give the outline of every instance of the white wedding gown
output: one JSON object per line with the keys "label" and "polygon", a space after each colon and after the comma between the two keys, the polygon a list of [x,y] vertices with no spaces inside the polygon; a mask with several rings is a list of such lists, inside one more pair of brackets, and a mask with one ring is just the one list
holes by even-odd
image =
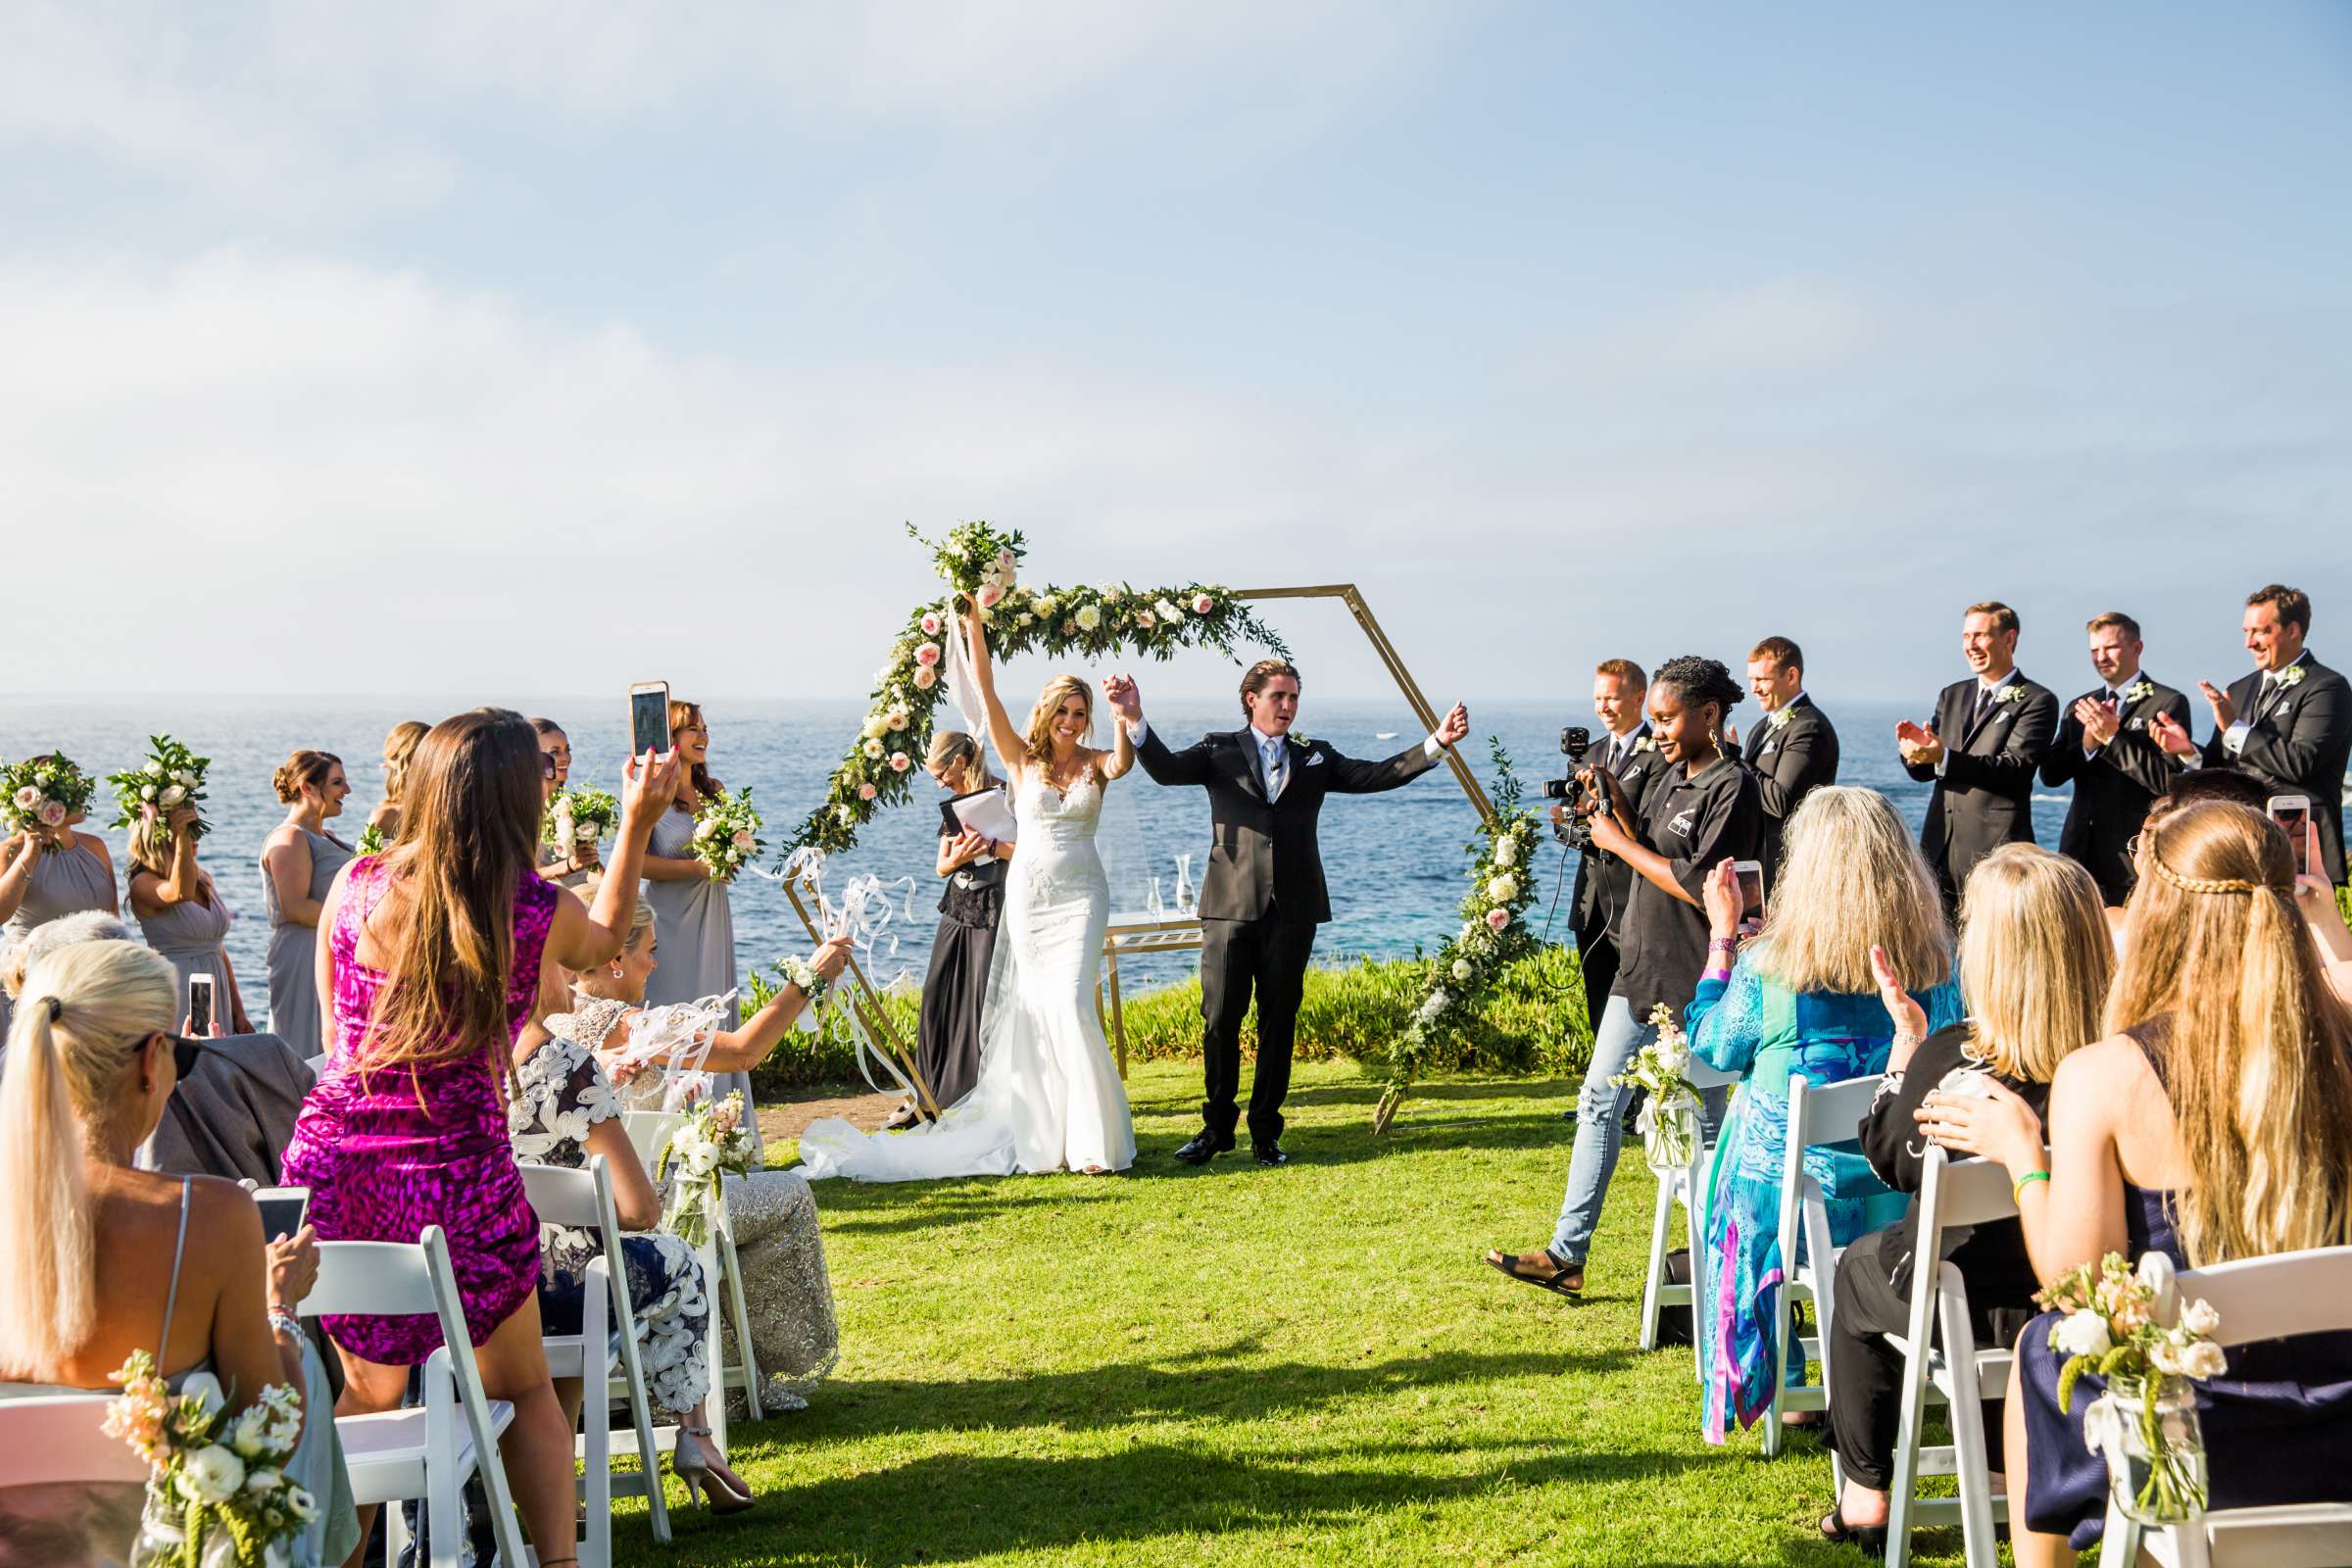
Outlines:
{"label": "white wedding gown", "polygon": [[838,1176],[876,1182],[1088,1169],[1123,1170],[1132,1164],[1136,1149],[1129,1107],[1094,1004],[1108,911],[1107,880],[1094,842],[1102,805],[1102,781],[1091,770],[1064,798],[1031,768],[1009,790],[1019,827],[982,1017],[980,1072],[973,1090],[933,1123],[904,1132],[863,1134],[839,1117],[816,1120],[803,1134],[800,1147],[808,1178]]}

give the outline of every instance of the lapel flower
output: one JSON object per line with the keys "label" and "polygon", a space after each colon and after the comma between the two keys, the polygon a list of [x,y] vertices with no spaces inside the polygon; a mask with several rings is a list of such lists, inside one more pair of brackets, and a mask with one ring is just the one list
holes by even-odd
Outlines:
{"label": "lapel flower", "polygon": [[1634,749],[1635,753],[1647,753],[1656,751],[1656,744],[1654,736],[1645,734],[1635,743]]}
{"label": "lapel flower", "polygon": [[2287,667],[2279,672],[2277,678],[2277,684],[2282,688],[2290,688],[2299,684],[2304,680],[2307,672],[2305,665],[2299,662]]}
{"label": "lapel flower", "polygon": [[1769,731],[1776,733],[1785,728],[1791,719],[1792,713],[1790,709],[1784,707],[1768,715],[1766,722]]}
{"label": "lapel flower", "polygon": [[1994,701],[1999,704],[2010,704],[2022,702],[2027,696],[2026,686],[2022,681],[2006,683],[1994,692]]}
{"label": "lapel flower", "polygon": [[2143,678],[2125,688],[2121,694],[2124,701],[2134,703],[2144,700],[2153,695],[2154,688],[2151,681]]}

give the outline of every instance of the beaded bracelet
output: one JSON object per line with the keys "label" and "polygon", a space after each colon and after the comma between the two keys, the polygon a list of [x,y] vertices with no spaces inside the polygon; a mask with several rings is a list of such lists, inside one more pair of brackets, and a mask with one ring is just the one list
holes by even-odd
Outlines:
{"label": "beaded bracelet", "polygon": [[301,1338],[303,1331],[299,1318],[289,1310],[281,1306],[272,1306],[268,1313],[269,1324],[274,1332],[281,1332],[295,1338]]}

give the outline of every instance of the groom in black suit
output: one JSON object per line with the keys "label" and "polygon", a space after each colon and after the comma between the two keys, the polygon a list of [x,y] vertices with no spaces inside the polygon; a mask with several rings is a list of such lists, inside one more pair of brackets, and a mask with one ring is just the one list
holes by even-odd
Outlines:
{"label": "groom in black suit", "polygon": [[1327,744],[1291,737],[1300,688],[1297,670],[1285,661],[1267,660],[1250,666],[1241,688],[1248,724],[1235,732],[1210,734],[1182,752],[1170,752],[1145,721],[1137,683],[1123,675],[1104,679],[1105,699],[1127,729],[1146,772],[1158,784],[1205,786],[1211,801],[1213,842],[1200,896],[1205,1097],[1202,1131],[1177,1151],[1177,1158],[1197,1166],[1235,1147],[1241,1030],[1254,989],[1258,1010],[1258,1055],[1248,1114],[1253,1150],[1260,1164],[1281,1165],[1288,1159],[1279,1143],[1298,1015],[1316,926],[1332,918],[1315,829],[1326,795],[1374,793],[1399,787],[1431,768],[1469,730],[1466,710],[1458,704],[1423,744],[1381,762],[1348,759]]}
{"label": "groom in black suit", "polygon": [[2031,817],[2031,795],[2035,774],[2057,732],[2059,705],[2054,692],[2026,678],[2013,662],[2021,625],[2015,611],[1998,601],[1972,605],[1963,616],[1963,656],[1974,674],[1940,692],[1932,723],[1925,728],[1907,719],[1896,727],[1897,748],[1909,776],[1935,785],[1922,832],[1922,850],[1936,874],[1948,907],[1956,907],[1968,876],[1980,860],[2006,842],[2035,843]]}
{"label": "groom in black suit", "polygon": [[2129,614],[2111,611],[2088,621],[2089,654],[2103,683],[2073,702],[2039,774],[2050,787],[2073,781],[2073,797],[2058,848],[2090,871],[2106,906],[2123,906],[2136,879],[2132,844],[2156,798],[2166,793],[2184,766],[2167,756],[2157,739],[2168,723],[2184,729],[2190,713],[2184,694],[2147,678],[2141,670],[2142,640],[2139,624]]}

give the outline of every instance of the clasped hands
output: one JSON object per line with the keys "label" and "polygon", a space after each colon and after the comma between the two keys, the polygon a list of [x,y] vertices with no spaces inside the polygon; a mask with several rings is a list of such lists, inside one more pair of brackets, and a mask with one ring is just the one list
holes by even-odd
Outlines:
{"label": "clasped hands", "polygon": [[1932,725],[1926,727],[1905,719],[1897,724],[1895,734],[1901,759],[1906,764],[1932,766],[1941,761],[1946,754],[1946,746]]}

